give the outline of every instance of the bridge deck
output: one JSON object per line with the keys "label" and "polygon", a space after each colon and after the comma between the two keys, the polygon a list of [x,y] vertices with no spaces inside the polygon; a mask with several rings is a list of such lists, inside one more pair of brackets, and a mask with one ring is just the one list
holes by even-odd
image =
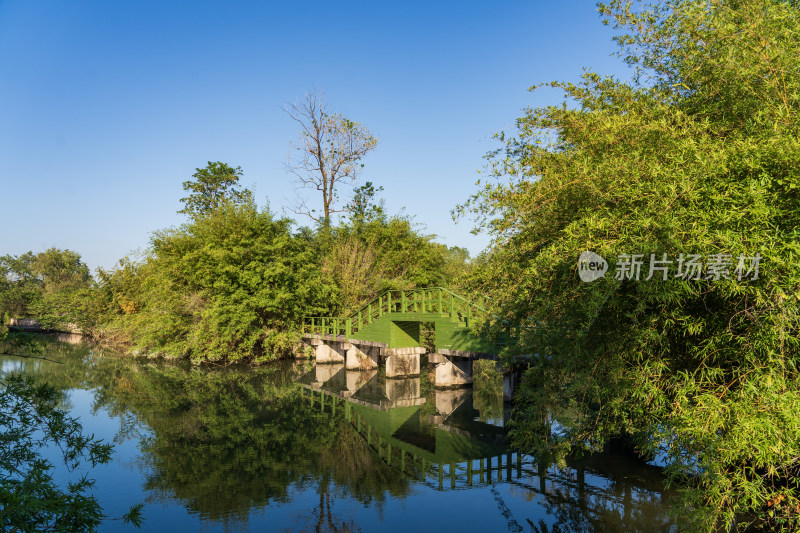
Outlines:
{"label": "bridge deck", "polygon": [[484,338],[477,333],[477,327],[492,317],[483,305],[483,298],[471,301],[445,288],[426,288],[403,291],[386,291],[361,309],[347,317],[306,317],[303,329],[304,334],[330,335],[330,340],[337,340],[340,336],[348,342],[353,338],[362,342],[382,343],[391,348],[421,346],[421,323],[433,325],[436,352],[448,351],[453,355],[461,355],[472,358],[492,358],[512,340],[510,333],[493,339]]}

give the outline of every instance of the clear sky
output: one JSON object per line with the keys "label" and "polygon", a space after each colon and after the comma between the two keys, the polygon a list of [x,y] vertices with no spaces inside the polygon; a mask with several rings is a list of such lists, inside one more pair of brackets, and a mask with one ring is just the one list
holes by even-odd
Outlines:
{"label": "clear sky", "polygon": [[561,102],[557,91],[527,92],[532,84],[554,80],[576,81],[585,66],[601,73],[628,77],[627,69],[616,56],[610,28],[603,26],[592,0],[466,1],[338,1],[316,2],[0,0],[0,255],[40,251],[53,246],[78,251],[90,267],[112,268],[118,259],[148,245],[152,231],[183,223],[179,199],[185,195],[181,183],[209,161],[221,161],[244,169],[243,184],[254,189],[259,206],[267,203],[279,214],[294,204],[295,184],[284,166],[290,142],[298,138],[298,129],[282,108],[286,101],[296,101],[315,84],[336,110],[366,126],[381,140],[377,149],[366,158],[363,179],[384,187],[383,197],[390,214],[403,210],[446,244],[467,247],[474,256],[489,243],[488,237],[470,235],[471,221],[452,222],[450,210],[474,192],[484,153],[498,146],[492,134],[510,128],[525,107]]}

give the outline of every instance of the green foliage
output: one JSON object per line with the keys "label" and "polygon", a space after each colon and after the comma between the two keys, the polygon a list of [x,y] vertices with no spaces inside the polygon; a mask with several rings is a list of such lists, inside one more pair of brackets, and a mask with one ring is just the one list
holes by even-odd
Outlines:
{"label": "green foliage", "polygon": [[317,236],[323,260],[323,271],[338,287],[339,312],[346,315],[360,308],[385,290],[454,285],[469,269],[469,254],[466,249],[455,247],[448,248],[434,241],[435,235],[426,235],[418,231],[411,219],[402,215],[389,216],[384,209],[384,200],[376,201],[376,195],[384,189],[369,182],[357,188],[350,209],[351,217],[335,228],[321,228]]}
{"label": "green foliage", "polygon": [[376,195],[384,190],[382,186],[376,188],[372,182],[368,181],[363,185],[355,188],[352,202],[350,208],[350,219],[354,225],[358,225],[378,219],[384,219],[386,215],[384,206],[385,202],[382,200],[376,204],[375,199]]}
{"label": "green foliage", "polygon": [[50,293],[69,287],[85,287],[92,280],[88,267],[82,262],[79,254],[69,250],[62,250],[51,248],[33,257],[30,263],[33,274],[42,282],[44,291]]}
{"label": "green foliage", "polygon": [[[352,219],[334,228],[323,225],[315,232],[303,227],[293,233],[291,219],[275,219],[268,210],[258,212],[249,191],[237,192],[233,188],[241,171],[219,163],[209,164],[209,168],[196,174],[197,181],[184,184],[197,191],[197,198],[186,199],[192,219],[181,227],[155,232],[149,249],[141,260],[123,259],[113,271],[98,270],[99,285],[80,308],[93,318],[92,333],[97,337],[110,342],[131,343],[145,353],[228,362],[244,359],[262,361],[293,353],[298,338],[297,329],[304,317],[356,309],[385,289],[448,284],[463,273],[469,253],[462,249],[449,249],[415,230],[410,220],[399,216],[388,217],[374,196],[383,189],[368,183],[356,190]],[[217,183],[219,175],[233,176],[224,187],[219,185],[213,194],[205,192],[207,183]]]}
{"label": "green foliage", "polygon": [[[580,83],[549,83],[565,92],[565,105],[530,109],[518,120],[515,136],[498,135],[506,147],[490,155],[492,173],[509,179],[486,185],[466,206],[494,236],[496,247],[473,280],[499,300],[497,313],[511,323],[520,319],[527,327],[517,351],[539,355],[525,377],[518,404],[517,444],[558,459],[580,450],[597,450],[614,435],[627,435],[645,456],[660,452],[667,458],[669,478],[683,487],[683,526],[697,530],[728,529],[741,520],[780,530],[800,529],[800,487],[797,483],[800,449],[800,375],[797,367],[800,290],[799,199],[800,138],[799,11],[796,2],[673,0],[640,5],[617,1],[599,7],[606,20],[621,30],[622,56],[638,70],[638,86],[587,72]],[[633,253],[677,258],[681,254],[762,256],[759,279],[615,280],[614,257]],[[577,257],[589,249],[612,261],[606,279],[582,284],[576,273]],[[557,436],[548,431],[554,418],[564,430]]]}
{"label": "green foliage", "polygon": [[34,274],[31,266],[34,256],[31,252],[17,256],[7,255],[0,257],[0,311],[12,318],[28,316],[28,310],[32,303],[41,298],[42,292],[41,283]]}
{"label": "green foliage", "polygon": [[226,164],[218,161],[214,162],[209,161],[207,167],[202,169],[197,168],[192,180],[183,182],[183,188],[192,194],[180,200],[184,203],[184,208],[179,211],[192,217],[203,215],[215,210],[227,202],[238,204],[248,204],[252,202],[252,192],[247,189],[241,189],[236,186],[242,174],[241,167],[233,168]]}
{"label": "green foliage", "polygon": [[471,259],[469,252],[466,248],[455,246],[443,248],[444,262],[443,268],[444,278],[448,286],[459,287],[464,283],[464,279],[475,269],[477,263]]}
{"label": "green foliage", "polygon": [[[3,372],[0,382],[0,507],[0,527],[5,531],[95,531],[104,517],[101,507],[94,496],[88,493],[95,483],[86,474],[62,487],[53,479],[54,465],[43,457],[43,448],[55,446],[60,447],[66,469],[72,472],[85,462],[93,466],[108,463],[113,449],[111,445],[84,433],[79,422],[58,406],[64,402],[64,395],[52,386],[35,382],[32,377]],[[38,352],[38,345],[27,335],[12,335],[5,331],[0,331],[0,342],[3,352],[19,354],[24,351],[30,356]],[[141,505],[135,505],[123,516],[123,520],[138,527],[142,523]]]}
{"label": "green foliage", "polygon": [[322,278],[311,244],[305,237],[291,234],[291,220],[274,218],[269,211],[258,211],[252,203],[236,205],[228,203],[194,219],[181,228],[155,232],[149,256],[140,264],[122,263],[116,272],[103,274],[108,291],[106,300],[116,312],[111,325],[127,332],[134,343],[145,351],[174,356],[188,356],[197,360],[235,361],[241,359],[266,360],[290,351],[295,342],[294,330],[305,314],[323,313],[335,289]]}
{"label": "green foliage", "polygon": [[473,361],[473,402],[474,408],[480,412],[479,421],[486,422],[492,419],[504,419],[503,409],[504,405],[503,392],[503,375],[498,369],[495,361],[480,359]]}
{"label": "green foliage", "polygon": [[42,325],[54,328],[69,328],[78,327],[87,331],[94,325],[93,291],[94,284],[88,268],[81,260],[80,255],[74,251],[51,248],[38,254],[30,252],[15,257],[8,255],[0,257],[0,315],[7,314],[9,318],[36,318]]}
{"label": "green foliage", "polygon": [[338,285],[339,314],[346,315],[358,309],[387,289],[410,289],[418,287],[442,286],[450,283],[447,267],[453,264],[447,262],[447,247],[433,241],[434,236],[421,234],[415,230],[410,220],[400,216],[388,217],[378,217],[368,221],[360,219],[352,224],[344,224],[330,230],[329,237],[322,233],[323,272]]}

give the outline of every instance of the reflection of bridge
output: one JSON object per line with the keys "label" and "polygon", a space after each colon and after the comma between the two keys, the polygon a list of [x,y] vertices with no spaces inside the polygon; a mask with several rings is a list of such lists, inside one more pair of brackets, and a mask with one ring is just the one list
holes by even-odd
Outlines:
{"label": "reflection of bridge", "polygon": [[427,352],[422,345],[421,324],[432,326],[434,351],[430,359],[437,364],[435,386],[440,387],[468,386],[471,382],[472,359],[497,359],[497,353],[514,338],[508,332],[494,339],[483,338],[476,333],[476,327],[490,317],[480,298],[474,303],[445,288],[427,288],[402,291],[387,291],[349,317],[306,317],[303,328],[304,340],[312,350],[317,363],[342,362],[350,369],[373,368],[385,363],[387,377],[405,377],[419,375],[420,354]]}
{"label": "reflection of bridge", "polygon": [[475,420],[479,414],[472,406],[472,391],[467,389],[435,390],[431,403],[421,396],[421,378],[390,379],[380,380],[377,371],[349,371],[340,365],[318,365],[299,380],[306,389],[311,403],[327,412],[344,417],[363,438],[383,462],[433,486],[444,487],[445,479],[449,479],[451,488],[491,482],[504,476],[498,469],[506,468],[506,432],[504,428]]}
{"label": "reflection of bridge", "polygon": [[334,416],[342,417],[364,440],[381,461],[434,490],[455,490],[506,482],[524,491],[541,497],[545,505],[556,513],[562,509],[580,509],[578,517],[588,531],[595,525],[619,523],[619,530],[649,528],[661,522],[667,531],[670,524],[663,518],[663,500],[669,497],[663,488],[658,468],[645,465],[633,465],[614,456],[601,455],[579,460],[568,460],[568,466],[561,469],[539,462],[533,456],[512,452],[506,445],[506,432],[504,428],[479,421],[472,402],[473,394],[469,389],[435,390],[427,399],[420,394],[420,378],[393,379],[380,380],[377,371],[348,371],[343,364],[333,365],[318,365],[300,379],[311,405]]}

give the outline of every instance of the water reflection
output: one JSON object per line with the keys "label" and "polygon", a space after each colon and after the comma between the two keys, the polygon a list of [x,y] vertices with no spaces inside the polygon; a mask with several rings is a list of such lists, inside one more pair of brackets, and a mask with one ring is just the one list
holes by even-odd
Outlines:
{"label": "water reflection", "polygon": [[[92,411],[106,413],[117,422],[116,441],[138,441],[140,454],[135,458],[146,500],[199,518],[204,527],[240,528],[261,520],[272,529],[350,531],[407,526],[419,517],[421,529],[449,527],[545,531],[665,531],[671,527],[665,516],[665,493],[657,470],[620,457],[598,456],[557,469],[507,448],[506,411],[494,383],[476,380],[475,389],[434,390],[427,375],[403,380],[386,379],[381,371],[348,371],[341,365],[280,364],[266,367],[212,368],[111,356],[85,345],[52,342],[47,355],[65,364],[36,360],[15,360],[14,367],[40,376],[61,389],[92,389]],[[421,516],[394,518],[395,502],[430,509]],[[431,512],[430,503],[458,506],[443,514]],[[460,491],[457,503],[443,497],[452,490]]]}

